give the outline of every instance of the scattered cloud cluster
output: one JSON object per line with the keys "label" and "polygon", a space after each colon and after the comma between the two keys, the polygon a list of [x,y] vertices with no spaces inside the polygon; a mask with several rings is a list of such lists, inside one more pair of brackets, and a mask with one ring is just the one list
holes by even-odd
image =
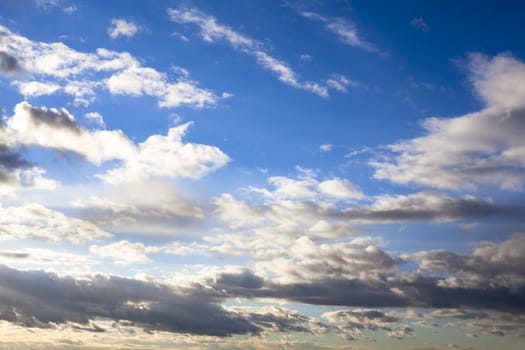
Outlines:
{"label": "scattered cloud cluster", "polygon": [[[91,131],[79,126],[74,117],[65,109],[58,110],[53,108],[35,107],[26,102],[21,102],[15,107],[14,115],[6,120],[4,128],[0,130],[7,147],[13,148],[18,145],[29,146],[35,146],[70,152],[80,155],[88,161],[97,165],[110,160],[119,160],[123,161],[122,165],[97,176],[110,183],[130,182],[158,177],[176,178],[181,177],[197,178],[224,165],[229,161],[229,157],[216,147],[205,145],[189,143],[184,143],[182,139],[190,123],[171,128],[166,136],[158,135],[153,135],[137,146],[120,130],[99,130]],[[4,152],[3,163],[3,168],[26,165],[21,159]]]}
{"label": "scattered cloud cluster", "polygon": [[[150,95],[157,98],[159,107],[171,108],[183,105],[187,105],[199,108],[212,105],[222,98],[209,90],[198,87],[197,83],[181,76],[174,80],[166,74],[149,67],[145,67],[128,52],[116,52],[101,48],[97,49],[95,53],[86,53],[75,50],[60,42],[51,43],[37,42],[11,32],[6,27],[0,26],[0,67],[2,72],[13,73],[22,69],[30,75],[25,79],[14,80],[12,84],[27,98],[60,93],[72,96],[74,104],[87,106],[94,101],[98,90],[108,91],[112,94],[120,94],[134,96]],[[130,34],[131,23],[126,22],[127,26],[120,26],[111,32],[120,35]]]}

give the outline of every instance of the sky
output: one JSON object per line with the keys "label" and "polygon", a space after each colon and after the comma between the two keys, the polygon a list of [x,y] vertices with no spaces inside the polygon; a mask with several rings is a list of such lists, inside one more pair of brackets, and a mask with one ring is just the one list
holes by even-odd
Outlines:
{"label": "sky", "polygon": [[0,0],[0,349],[433,349],[522,349],[525,330],[525,62],[523,6],[514,1],[241,1],[148,1]]}

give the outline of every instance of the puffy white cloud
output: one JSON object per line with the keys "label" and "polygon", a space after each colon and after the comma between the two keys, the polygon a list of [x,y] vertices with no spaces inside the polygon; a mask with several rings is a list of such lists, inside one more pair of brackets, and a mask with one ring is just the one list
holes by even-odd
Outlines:
{"label": "puffy white cloud", "polygon": [[364,198],[364,194],[358,189],[350,181],[343,179],[337,178],[333,178],[335,179],[327,180],[322,182],[318,185],[321,192],[329,196],[341,198],[352,199],[350,198],[360,199]]}
{"label": "puffy white cloud", "polygon": [[6,121],[5,134],[9,144],[32,145],[74,152],[84,157],[95,164],[99,164],[105,161],[115,159],[125,159],[133,157],[136,151],[132,142],[119,130],[109,131],[105,130],[89,131],[82,128],[77,124],[74,117],[65,109],[58,110],[53,108],[49,109],[42,107],[33,107],[25,101],[16,105],[13,116]]}
{"label": "puffy white cloud", "polygon": [[98,126],[102,128],[105,128],[105,122],[102,116],[97,112],[90,112],[85,114],[86,119],[94,123]]}
{"label": "puffy white cloud", "polygon": [[77,124],[75,118],[65,109],[58,110],[53,108],[34,107],[26,102],[21,102],[15,108],[14,115],[6,120],[6,126],[1,131],[8,146],[12,147],[17,145],[36,146],[49,148],[76,153],[84,157],[89,161],[98,165],[109,160],[123,160],[123,165],[98,176],[106,181],[111,183],[130,182],[148,179],[154,177],[167,177],[176,178],[181,177],[198,178],[225,165],[229,161],[229,157],[216,147],[193,143],[184,143],[182,139],[191,123],[171,128],[166,136],[160,135],[152,135],[136,146],[121,130],[98,130],[92,131],[84,129]]}
{"label": "puffy white cloud", "polygon": [[131,21],[127,21],[122,19],[115,18],[111,20],[111,24],[107,30],[109,36],[114,39],[118,38],[120,36],[124,36],[130,38],[132,37],[141,30],[141,27]]}
{"label": "puffy white cloud", "polygon": [[179,177],[198,178],[225,165],[229,161],[229,157],[216,147],[201,144],[187,143],[183,143],[182,139],[191,123],[187,123],[176,127],[171,128],[166,136],[160,135],[155,135],[151,136],[138,145],[138,152],[135,156],[124,158],[123,166],[112,170],[105,174],[99,175],[104,180],[111,183],[118,183],[144,179],[152,177],[171,177],[175,178]]}
{"label": "puffy white cloud", "polygon": [[146,248],[144,244],[139,242],[133,242],[135,243],[123,240],[122,241],[114,242],[107,245],[99,246],[101,245],[90,245],[90,253],[98,257],[114,259],[118,265],[127,265],[133,263],[146,263],[151,261],[146,255]]}
{"label": "puffy white cloud", "polygon": [[36,81],[17,81],[12,84],[17,86],[21,94],[22,94],[26,97],[36,97],[44,95],[50,95],[56,92],[61,89],[60,85],[52,83],[48,83]]}
{"label": "puffy white cloud", "polygon": [[0,206],[0,237],[8,239],[14,239],[27,238],[40,239],[52,242],[68,241],[77,244],[88,241],[110,237],[111,234],[100,229],[91,222],[75,218],[69,217],[60,212],[45,207],[39,204],[27,204],[20,206],[10,206],[8,207]]}
{"label": "puffy white cloud", "polygon": [[396,183],[428,186],[451,189],[473,189],[480,185],[495,185],[505,189],[514,190],[523,187],[525,164],[525,139],[523,135],[525,131],[525,63],[504,54],[491,58],[480,55],[471,55],[467,67],[470,72],[470,78],[477,93],[487,105],[481,111],[454,118],[428,118],[422,124],[426,131],[426,135],[393,144],[388,147],[394,154],[392,158],[387,160],[377,160],[370,163],[376,168],[374,177],[378,179],[386,179]]}
{"label": "puffy white cloud", "polygon": [[[62,92],[73,96],[75,105],[89,105],[96,98],[96,89],[107,89],[110,93],[137,96],[148,95],[157,97],[159,106],[169,108],[184,105],[188,105],[200,108],[209,105],[213,105],[221,98],[209,90],[198,87],[196,82],[188,80],[183,76],[174,82],[165,74],[149,67],[143,67],[137,59],[127,52],[116,52],[101,48],[97,49],[94,53],[86,53],[75,50],[60,42],[51,43],[37,42],[11,32],[6,27],[0,26],[0,32],[3,38],[0,42],[0,52],[14,59],[18,66],[23,65],[24,70],[31,74],[31,80],[18,79],[13,83],[25,97],[34,97]],[[115,29],[118,36],[131,33],[129,27],[121,26]]]}

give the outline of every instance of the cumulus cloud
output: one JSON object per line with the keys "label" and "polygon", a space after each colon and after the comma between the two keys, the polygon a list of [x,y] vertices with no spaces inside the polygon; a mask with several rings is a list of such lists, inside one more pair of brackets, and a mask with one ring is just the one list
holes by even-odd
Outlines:
{"label": "cumulus cloud", "polygon": [[[309,91],[316,94],[321,97],[328,97],[330,88],[340,90],[332,84],[325,85],[320,83],[300,80],[296,72],[286,63],[272,56],[265,51],[262,43],[248,36],[242,34],[225,25],[221,24],[212,16],[205,14],[194,8],[185,8],[181,7],[168,9],[168,14],[173,22],[191,24],[198,26],[203,40],[208,42],[225,41],[229,43],[234,49],[254,57],[259,65],[265,69],[274,73],[280,81],[292,87]],[[342,87],[345,82],[340,80],[338,87]]]}
{"label": "cumulus cloud", "polygon": [[461,254],[445,251],[426,251],[407,256],[407,258],[416,260],[420,269],[424,271],[454,273],[453,277],[444,281],[443,285],[452,287],[473,285],[482,287],[487,286],[509,288],[513,290],[525,289],[525,272],[523,268],[525,261],[525,234],[517,234],[500,243],[486,243],[477,248],[470,254]]}
{"label": "cumulus cloud", "polygon": [[86,119],[92,122],[98,126],[102,128],[105,128],[105,122],[102,116],[97,112],[90,112],[85,114]]}
{"label": "cumulus cloud", "polygon": [[[149,67],[142,66],[138,59],[126,52],[116,52],[101,48],[92,53],[81,52],[73,49],[60,42],[50,43],[33,41],[25,37],[13,33],[5,27],[0,26],[1,39],[0,44],[0,59],[2,71],[7,70],[12,71],[22,63],[26,72],[31,73],[31,80],[18,79],[12,82],[25,97],[34,97],[58,93],[64,93],[73,97],[73,104],[87,106],[95,100],[97,90],[105,89],[114,94],[123,94],[133,96],[149,95],[157,98],[159,107],[170,108],[185,105],[193,106],[199,108],[216,104],[222,97],[215,94],[209,90],[198,87],[196,82],[180,77],[174,81],[166,74]],[[117,31],[121,36],[123,31]]]}
{"label": "cumulus cloud", "polygon": [[117,19],[115,18],[111,20],[111,24],[107,30],[108,35],[113,39],[115,39],[121,36],[131,38],[141,30],[141,27],[131,21],[127,21],[123,19]]}
{"label": "cumulus cloud", "polygon": [[467,66],[470,73],[469,77],[477,94],[486,105],[481,111],[453,118],[428,118],[422,124],[427,134],[423,136],[389,145],[393,155],[390,159],[372,161],[371,165],[376,168],[374,178],[384,179],[403,184],[413,184],[450,189],[474,189],[481,185],[493,185],[509,190],[516,190],[522,188],[524,179],[523,174],[525,167],[525,140],[522,136],[525,130],[524,116],[525,110],[524,98],[525,64],[517,59],[507,55],[499,55],[491,58],[474,53],[469,58]]}
{"label": "cumulus cloud", "polygon": [[305,18],[323,23],[326,29],[334,34],[344,43],[351,46],[356,47],[369,52],[379,52],[378,48],[373,44],[362,39],[359,34],[355,24],[350,20],[343,18],[330,18],[314,12],[307,11],[303,11],[299,13]]}
{"label": "cumulus cloud", "polygon": [[60,110],[52,108],[35,107],[26,102],[22,102],[16,105],[13,116],[6,121],[5,134],[9,143],[13,145],[20,144],[28,146],[32,145],[77,153],[93,163],[98,164],[111,159],[124,159],[132,157],[135,152],[134,144],[119,130],[108,131],[104,130],[89,131],[79,126],[73,116],[64,108]]}
{"label": "cumulus cloud", "polygon": [[117,241],[104,246],[96,245],[90,246],[90,253],[95,256],[103,258],[110,258],[116,261],[117,264],[122,265],[127,265],[133,263],[146,263],[151,261],[146,255],[146,248],[144,244],[139,242],[134,243],[127,241]]}
{"label": "cumulus cloud", "polygon": [[56,243],[66,241],[77,244],[88,241],[111,237],[111,234],[99,228],[91,222],[67,216],[61,212],[47,208],[39,204],[26,204],[21,206],[0,206],[0,237],[7,239],[17,239],[26,238],[39,239]]}
{"label": "cumulus cloud", "polygon": [[109,172],[99,176],[104,180],[110,183],[119,183],[145,179],[155,177],[167,177],[176,178],[181,177],[194,178],[198,178],[225,165],[229,161],[229,157],[218,148],[213,146],[190,143],[183,143],[182,139],[191,123],[185,124],[171,128],[166,136],[160,135],[154,135],[149,137],[143,142],[138,145],[138,151],[137,155],[133,157],[125,158],[123,166],[109,171]]}
{"label": "cumulus cloud", "polygon": [[346,179],[334,178],[321,181],[310,175],[302,175],[297,178],[275,176],[268,179],[269,187],[249,187],[247,192],[250,196],[245,201],[230,194],[224,194],[214,199],[215,213],[230,229],[243,230],[243,235],[250,231],[250,237],[276,240],[282,244],[289,245],[291,241],[305,235],[313,239],[340,238],[358,232],[356,225],[367,224],[384,224],[403,221],[452,221],[467,218],[480,218],[498,215],[512,217],[520,215],[523,209],[493,204],[491,199],[482,199],[472,196],[466,196],[455,198],[436,191],[424,191],[406,195],[381,195],[367,198],[356,186]]}
{"label": "cumulus cloud", "polygon": [[166,136],[160,135],[153,135],[137,146],[120,130],[100,130],[90,131],[79,126],[74,117],[65,109],[58,110],[53,108],[35,107],[26,102],[21,102],[15,108],[14,115],[7,119],[5,128],[1,130],[9,146],[13,147],[17,145],[36,146],[72,152],[81,155],[89,161],[97,165],[110,160],[123,160],[123,165],[98,176],[111,183],[130,182],[157,177],[181,177],[198,178],[224,165],[229,161],[229,157],[216,147],[206,145],[190,143],[184,143],[182,139],[190,123],[171,128]]}

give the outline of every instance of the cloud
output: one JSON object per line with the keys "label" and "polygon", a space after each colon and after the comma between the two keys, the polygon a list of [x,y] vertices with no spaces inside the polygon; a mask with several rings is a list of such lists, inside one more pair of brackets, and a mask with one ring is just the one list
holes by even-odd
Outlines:
{"label": "cloud", "polygon": [[89,246],[90,253],[97,257],[114,259],[118,265],[127,265],[133,263],[146,263],[151,261],[146,255],[146,248],[143,243],[138,242],[132,243],[124,240],[122,241],[114,242],[104,246],[95,245]]}
{"label": "cloud", "polygon": [[199,27],[203,40],[208,42],[225,41],[229,43],[234,49],[254,57],[259,65],[277,75],[278,79],[282,82],[292,87],[312,92],[321,97],[328,97],[329,93],[329,88],[334,88],[333,84],[324,85],[319,83],[308,81],[301,81],[293,69],[286,63],[272,56],[265,51],[262,43],[250,37],[237,32],[225,25],[218,23],[216,19],[193,8],[181,8],[171,8],[167,10],[171,20],[178,23],[193,24]]}
{"label": "cloud", "polygon": [[229,157],[216,147],[192,143],[183,143],[182,139],[190,123],[171,128],[166,136],[160,135],[152,135],[137,146],[120,130],[100,130],[90,131],[79,126],[73,116],[65,109],[58,110],[53,108],[35,107],[26,102],[21,102],[15,106],[14,115],[7,119],[3,132],[9,146],[13,147],[17,145],[36,146],[71,152],[81,155],[89,161],[97,165],[110,160],[123,160],[123,165],[98,176],[106,181],[111,183],[130,182],[148,179],[154,177],[181,177],[198,178],[225,165],[229,161]]}
{"label": "cloud", "polygon": [[105,128],[105,123],[103,117],[97,112],[90,112],[85,114],[86,119],[87,119],[92,122],[98,126],[102,128]]}
{"label": "cloud", "polygon": [[308,331],[309,318],[283,308],[223,307],[218,304],[222,299],[212,298],[196,291],[172,288],[161,284],[112,276],[94,275],[78,279],[68,276],[60,276],[42,271],[22,271],[0,265],[0,277],[4,284],[0,291],[0,319],[16,324],[42,328],[53,328],[57,325],[65,324],[80,329],[96,328],[100,332],[105,332],[104,328],[99,327],[92,321],[111,320],[123,322],[152,331],[160,331],[222,337],[237,334],[259,334],[266,332]]}
{"label": "cloud", "polygon": [[329,196],[334,197],[345,199],[361,199],[365,197],[363,193],[354,185],[350,181],[338,178],[333,179],[324,181],[318,184],[320,191],[324,194]]}
{"label": "cloud", "polygon": [[182,139],[191,123],[185,124],[171,128],[166,136],[160,135],[154,135],[149,137],[143,142],[138,145],[138,153],[133,157],[125,158],[123,166],[109,171],[99,177],[110,183],[119,183],[158,177],[166,177],[177,178],[181,177],[194,178],[198,178],[223,166],[230,161],[229,157],[216,147],[201,144],[189,143],[183,143]]}
{"label": "cloud", "polygon": [[123,19],[117,19],[115,18],[111,20],[111,24],[107,30],[108,35],[113,39],[123,36],[130,38],[134,36],[141,30],[141,27],[137,25],[131,21],[127,21]]}
{"label": "cloud", "polygon": [[398,221],[451,221],[465,218],[494,216],[501,215],[511,216],[516,215],[522,210],[518,208],[508,207],[495,205],[491,200],[485,200],[470,196],[466,196],[459,198],[449,197],[439,192],[433,191],[423,191],[407,195],[382,195],[375,197],[375,201],[369,207],[358,207],[350,208],[334,213],[334,215],[361,222],[369,222],[384,223]]}
{"label": "cloud", "polygon": [[413,255],[407,255],[407,259],[413,259],[418,262],[419,268],[424,271],[453,273],[454,275],[461,276],[461,279],[453,277],[443,282],[444,285],[457,286],[468,286],[473,285],[479,287],[487,286],[508,288],[512,290],[516,290],[525,289],[525,271],[523,267],[525,263],[525,234],[516,234],[507,240],[500,243],[486,243],[475,249],[472,253],[467,255],[444,251],[430,251],[420,252]]}
{"label": "cloud", "polygon": [[56,243],[66,241],[77,244],[92,240],[111,237],[111,234],[99,228],[91,222],[75,218],[69,217],[62,213],[45,207],[39,204],[25,204],[20,206],[0,206],[0,237],[7,239],[21,239],[25,238],[34,239],[38,239]]}
{"label": "cloud", "polygon": [[323,144],[319,147],[322,152],[328,152],[332,150],[333,146],[332,144]]}
{"label": "cloud", "polygon": [[364,330],[373,331],[386,331],[389,336],[401,339],[412,334],[414,330],[410,327],[402,324],[402,320],[394,313],[384,313],[378,310],[370,309],[358,309],[354,310],[341,310],[323,313],[321,317],[332,323],[340,324],[337,329],[347,340],[355,340],[362,336]]}
{"label": "cloud", "polygon": [[415,28],[423,32],[427,32],[431,29],[430,28],[426,22],[422,17],[415,17],[417,18],[413,18],[410,22],[410,25]]}
{"label": "cloud", "polygon": [[14,75],[22,72],[23,70],[18,60],[13,56],[3,51],[0,51],[0,73],[3,73],[9,75]]}
{"label": "cloud", "polygon": [[108,131],[104,130],[89,131],[79,126],[73,116],[64,108],[60,110],[52,108],[35,107],[26,102],[21,102],[15,107],[13,116],[6,120],[5,134],[9,144],[14,145],[19,144],[28,146],[32,145],[77,153],[91,162],[98,164],[111,159],[124,159],[132,157],[135,152],[134,144],[119,130]]}
{"label": "cloud", "polygon": [[334,34],[344,43],[351,46],[356,47],[369,52],[379,52],[378,48],[374,45],[366,41],[361,38],[355,25],[352,21],[342,18],[329,18],[314,12],[306,11],[299,12],[303,17],[313,21],[317,21],[323,23],[326,29]]}
{"label": "cloud", "polygon": [[[135,232],[143,234],[167,234],[172,235],[184,228],[188,229],[194,224],[205,217],[205,212],[195,200],[181,194],[172,183],[167,183],[150,179],[138,182],[128,182],[116,185],[104,186],[92,190],[100,195],[87,194],[74,199],[71,203],[76,210],[79,216],[87,219],[112,232],[124,233]],[[148,191],[137,193],[136,188],[148,188]]]}
{"label": "cloud", "polygon": [[334,178],[321,181],[310,175],[303,175],[298,178],[276,176],[268,178],[269,188],[257,187],[250,187],[246,189],[250,196],[245,200],[226,193],[216,197],[212,203],[216,206],[215,214],[228,227],[235,230],[245,230],[243,234],[250,231],[250,236],[266,240],[270,237],[284,244],[291,244],[287,239],[295,239],[304,235],[314,239],[336,238],[359,232],[356,225],[367,224],[385,224],[404,221],[431,221],[442,222],[473,218],[481,218],[493,216],[518,217],[524,209],[521,208],[494,204],[491,199],[482,199],[472,196],[466,196],[455,198],[436,191],[425,191],[404,195],[381,195],[373,197],[367,197],[353,184],[348,179]]}
{"label": "cloud", "polygon": [[157,97],[159,107],[170,108],[187,105],[199,108],[215,105],[222,97],[215,94],[209,90],[198,87],[196,82],[180,77],[174,81],[166,74],[149,67],[142,66],[137,58],[126,52],[116,52],[101,48],[92,53],[81,52],[73,49],[60,42],[50,43],[33,41],[27,38],[13,33],[5,27],[0,26],[2,37],[0,41],[0,47],[2,67],[9,67],[12,71],[14,58],[23,64],[25,70],[30,76],[30,80],[20,79],[12,82],[25,97],[32,97],[60,93],[72,96],[74,104],[86,106],[94,101],[98,90],[106,90],[113,94],[121,94],[139,97],[145,95]]}
{"label": "cloud", "polygon": [[427,133],[423,136],[389,145],[393,155],[388,160],[375,160],[370,163],[375,169],[374,177],[402,184],[412,184],[449,189],[474,189],[481,185],[493,185],[508,190],[518,190],[523,187],[525,164],[525,140],[522,136],[525,131],[525,89],[521,88],[525,79],[525,64],[515,58],[505,55],[500,55],[490,58],[477,54],[469,55],[467,67],[470,73],[469,77],[476,93],[486,105],[481,111],[453,118],[428,118],[421,124]]}

